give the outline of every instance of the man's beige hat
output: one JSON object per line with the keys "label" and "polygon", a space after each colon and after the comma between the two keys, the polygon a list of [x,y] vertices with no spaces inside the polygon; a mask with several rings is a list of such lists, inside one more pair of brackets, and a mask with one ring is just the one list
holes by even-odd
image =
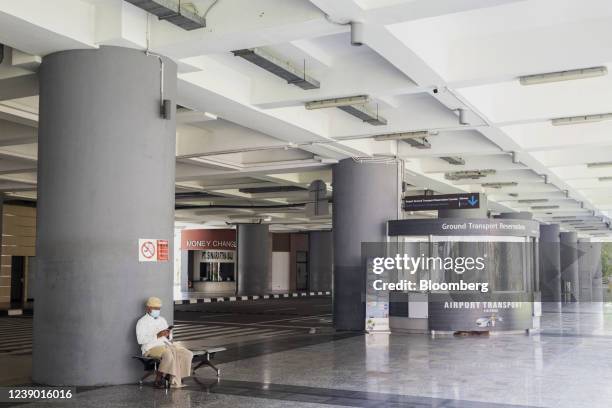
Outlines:
{"label": "man's beige hat", "polygon": [[162,305],[161,299],[160,299],[157,297],[150,297],[147,299],[146,306],[149,307],[161,307]]}

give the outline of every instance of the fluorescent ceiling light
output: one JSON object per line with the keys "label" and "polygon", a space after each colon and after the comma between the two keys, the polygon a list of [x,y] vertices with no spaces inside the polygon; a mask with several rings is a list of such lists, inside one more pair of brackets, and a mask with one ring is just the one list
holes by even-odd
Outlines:
{"label": "fluorescent ceiling light", "polygon": [[521,85],[531,85],[548,83],[565,81],[582,79],[603,76],[607,74],[607,69],[604,65],[599,67],[595,67],[563,71],[541,74],[523,76],[519,78]]}
{"label": "fluorescent ceiling light", "polygon": [[165,20],[187,31],[206,27],[205,19],[194,12],[182,7],[179,2],[171,0],[125,0],[128,2],[158,17],[159,20]]}
{"label": "fluorescent ceiling light", "polygon": [[350,105],[348,106],[338,106],[337,108],[351,115],[360,119],[365,122],[375,126],[387,125],[387,120],[379,115],[378,112],[374,112],[363,105]]}
{"label": "fluorescent ceiling light", "polygon": [[507,187],[511,187],[516,186],[519,184],[516,182],[492,182],[490,183],[481,183],[482,187],[487,188],[502,189],[500,188]]}
{"label": "fluorescent ceiling light", "polygon": [[277,58],[258,48],[244,49],[232,51],[233,54],[246,60],[281,78],[294,85],[306,90],[316,89],[320,88],[320,83],[306,74],[304,70],[300,70],[294,67],[290,64]]}
{"label": "fluorescent ceiling light", "polygon": [[335,164],[339,162],[339,160],[338,159],[322,157],[322,156],[315,155],[313,159],[323,164]]}
{"label": "fluorescent ceiling light", "polygon": [[209,118],[213,120],[217,120],[218,118],[218,116],[212,113],[208,112],[204,112],[204,115]]}
{"label": "fluorescent ceiling light", "polygon": [[456,156],[443,156],[445,157],[440,157],[441,160],[443,160],[452,165],[465,165],[465,161],[463,158]]}
{"label": "fluorescent ceiling light", "polygon": [[525,204],[535,203],[548,202],[548,199],[544,198],[540,199],[520,199],[519,198],[518,203],[527,203]]}
{"label": "fluorescent ceiling light", "polygon": [[552,119],[552,125],[557,126],[569,125],[578,124],[591,123],[603,121],[612,119],[612,113],[606,113],[602,114],[587,115],[568,117],[558,118]]}
{"label": "fluorescent ceiling light", "polygon": [[373,138],[377,141],[400,140],[419,138],[424,138],[433,134],[437,134],[427,131],[417,131],[413,132],[405,132],[377,135]]}
{"label": "fluorescent ceiling light", "polygon": [[305,108],[308,110],[322,109],[329,108],[340,107],[354,105],[361,105],[365,104],[369,102],[369,97],[366,95],[361,95],[357,96],[337,98],[322,100],[307,102],[305,104]]}
{"label": "fluorescent ceiling light", "polygon": [[485,169],[483,170],[472,170],[452,172],[445,173],[444,177],[448,180],[452,180],[473,179],[477,179],[492,175],[496,173],[496,170],[492,169]]}
{"label": "fluorescent ceiling light", "polygon": [[542,210],[557,209],[561,207],[558,205],[537,205],[535,206],[534,206],[529,207],[533,210]]}
{"label": "fluorescent ceiling light", "polygon": [[590,168],[601,168],[612,167],[612,161],[610,162],[595,162],[587,163],[587,167]]}
{"label": "fluorescent ceiling light", "polygon": [[421,138],[412,138],[404,139],[403,142],[404,142],[415,148],[420,149],[428,149],[432,148],[427,138],[423,137]]}

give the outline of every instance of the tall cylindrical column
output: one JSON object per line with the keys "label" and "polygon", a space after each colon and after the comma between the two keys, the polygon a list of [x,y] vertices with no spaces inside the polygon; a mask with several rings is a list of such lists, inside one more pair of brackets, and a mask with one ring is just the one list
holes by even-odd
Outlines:
{"label": "tall cylindrical column", "polygon": [[560,228],[559,224],[540,224],[539,254],[540,266],[540,283],[541,297],[544,309],[557,311],[560,310],[561,296],[561,267],[559,238]]}
{"label": "tall cylindrical column", "polygon": [[562,286],[563,302],[577,302],[579,299],[579,274],[578,261],[577,238],[577,232],[560,232],[560,252],[561,270]]}
{"label": "tall cylindrical column", "polygon": [[387,238],[386,221],[398,218],[400,176],[397,162],[382,163],[378,162],[362,162],[351,159],[344,159],[334,166],[332,174],[333,180],[333,248],[334,270],[333,282],[334,294],[333,302],[334,325],[336,329],[360,331],[365,327],[366,266],[361,257],[361,244],[365,242],[385,242]]}
{"label": "tall cylindrical column", "polygon": [[[173,319],[173,291],[172,262],[139,262],[139,238],[162,239],[169,242],[168,254],[172,254],[174,213],[175,121],[163,119],[160,114],[161,69],[159,59],[134,50],[115,47],[103,47],[99,49],[58,52],[44,57],[40,71],[40,111],[38,157],[37,281],[34,319],[33,382],[56,385],[95,385],[133,383],[143,368],[129,357],[140,352],[135,335],[135,323],[144,314],[144,302],[148,296],[159,296],[165,304],[161,314],[171,323]],[[167,59],[164,65],[164,98],[174,100],[176,95],[176,65]]]}
{"label": "tall cylindrical column", "polygon": [[332,286],[332,270],[333,266],[332,249],[333,242],[331,231],[309,231],[309,291],[317,292],[318,291],[330,291]]}
{"label": "tall cylindrical column", "polygon": [[595,269],[595,264],[596,262],[593,244],[587,239],[580,239],[578,242],[578,256],[579,290],[579,298],[582,303],[591,302],[592,300],[592,294],[593,276]]}
{"label": "tall cylindrical column", "polygon": [[603,293],[604,289],[602,281],[602,242],[592,242],[593,257],[594,259],[593,263],[592,276],[592,303],[603,302]]}
{"label": "tall cylindrical column", "polygon": [[239,224],[237,227],[237,293],[240,295],[261,295],[266,294],[270,291],[271,283],[271,269],[270,265],[271,249],[271,238],[269,232],[269,226],[266,224]]}

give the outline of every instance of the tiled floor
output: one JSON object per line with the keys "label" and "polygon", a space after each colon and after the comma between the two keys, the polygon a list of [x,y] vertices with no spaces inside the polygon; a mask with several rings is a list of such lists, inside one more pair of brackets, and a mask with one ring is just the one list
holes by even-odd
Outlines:
{"label": "tiled floor", "polygon": [[576,307],[565,307],[563,315],[547,313],[543,316],[542,333],[535,335],[503,335],[487,337],[436,338],[420,335],[364,335],[320,342],[301,347],[266,353],[221,364],[222,378],[219,383],[207,370],[197,382],[190,380],[187,389],[156,392],[148,387],[127,386],[104,388],[80,393],[71,406],[80,407],[132,406],[183,407],[207,406],[214,407],[311,407],[328,406],[389,407],[438,407],[495,408],[517,406],[592,408],[612,406],[612,308],[592,305]]}

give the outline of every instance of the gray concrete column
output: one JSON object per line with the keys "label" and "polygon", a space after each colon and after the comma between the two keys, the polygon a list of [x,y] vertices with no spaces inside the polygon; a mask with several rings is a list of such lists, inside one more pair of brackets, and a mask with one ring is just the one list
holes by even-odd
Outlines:
{"label": "gray concrete column", "polygon": [[366,265],[361,256],[361,243],[366,242],[383,242],[387,241],[386,221],[398,218],[399,204],[399,164],[395,162],[384,163],[378,162],[361,162],[350,159],[345,159],[334,165],[332,175],[333,179],[333,258],[334,262],[333,285],[334,291],[333,302],[334,326],[340,330],[363,330],[365,325]]}
{"label": "gray concrete column", "polygon": [[561,267],[562,289],[563,302],[577,302],[579,299],[579,275],[578,260],[577,237],[577,232],[560,232],[560,257]]}
{"label": "gray concrete column", "polygon": [[332,270],[333,266],[332,249],[333,243],[331,231],[309,231],[309,291],[331,291],[332,287]]}
{"label": "gray concrete column", "polygon": [[271,286],[271,265],[270,261],[271,253],[271,246],[269,228],[268,224],[239,224],[237,227],[237,295],[261,295],[269,293]]}
{"label": "gray concrete column", "polygon": [[438,218],[464,218],[469,219],[488,218],[488,201],[487,197],[484,193],[480,193],[480,199],[479,208],[471,209],[454,209],[438,210]]}
{"label": "gray concrete column", "polygon": [[[142,373],[142,367],[130,357],[140,353],[135,334],[135,323],[144,313],[144,302],[148,296],[159,296],[165,304],[161,314],[171,323],[173,319],[173,244],[176,121],[160,118],[160,60],[139,51],[115,47],[103,47],[99,49],[58,52],[44,57],[40,70],[40,114],[38,147],[37,276],[33,353],[33,382],[46,384],[86,386],[131,383]],[[168,239],[170,260],[165,262],[139,262],[139,238]],[[164,71],[164,98],[174,101],[176,96],[176,65],[167,59]]]}
{"label": "gray concrete column", "polygon": [[541,297],[544,309],[557,311],[560,309],[561,297],[561,272],[560,249],[559,237],[560,229],[559,224],[548,224],[550,225],[540,224],[539,252],[540,268],[540,285]]}
{"label": "gray concrete column", "polygon": [[578,239],[578,262],[579,284],[579,298],[582,303],[591,302],[592,300],[592,295],[593,275],[595,271],[595,265],[596,261],[594,248],[589,239]]}
{"label": "gray concrete column", "polygon": [[181,250],[180,253],[180,287],[181,291],[186,292],[189,290],[188,279],[189,281],[189,272],[188,274],[189,266],[189,251],[185,250]]}
{"label": "gray concrete column", "polygon": [[603,302],[603,293],[604,289],[602,281],[602,242],[592,242],[593,259],[592,280],[592,302]]}

